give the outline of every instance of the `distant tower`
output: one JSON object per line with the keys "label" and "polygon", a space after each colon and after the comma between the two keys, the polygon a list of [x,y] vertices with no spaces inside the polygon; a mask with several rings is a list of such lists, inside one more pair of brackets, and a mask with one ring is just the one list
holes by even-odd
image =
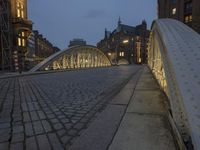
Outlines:
{"label": "distant tower", "polygon": [[107,39],[107,28],[105,28],[105,39]]}
{"label": "distant tower", "polygon": [[121,21],[121,17],[119,17],[118,24],[118,26],[120,26],[122,22]]}
{"label": "distant tower", "polygon": [[145,29],[147,29],[147,24],[146,20],[144,20],[143,19],[142,24]]}

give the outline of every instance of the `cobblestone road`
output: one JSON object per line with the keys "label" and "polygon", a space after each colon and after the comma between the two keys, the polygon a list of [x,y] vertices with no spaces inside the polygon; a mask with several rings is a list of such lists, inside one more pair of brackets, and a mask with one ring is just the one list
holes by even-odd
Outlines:
{"label": "cobblestone road", "polygon": [[66,149],[73,143],[74,139],[80,135],[84,129],[86,129],[99,113],[103,110],[110,99],[110,97],[118,91],[139,68],[136,66],[121,66],[123,67],[106,68],[74,71],[54,73],[20,77],[4,79],[0,79],[0,149],[5,150],[9,149],[14,150],[21,150],[25,149],[30,150],[34,150],[38,149],[43,150],[55,149],[59,150]]}

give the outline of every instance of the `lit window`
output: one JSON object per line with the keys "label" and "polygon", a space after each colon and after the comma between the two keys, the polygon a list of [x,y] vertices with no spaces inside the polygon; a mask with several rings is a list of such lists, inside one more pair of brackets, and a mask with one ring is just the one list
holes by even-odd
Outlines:
{"label": "lit window", "polygon": [[24,4],[20,2],[17,2],[17,17],[20,18],[24,18]]}
{"label": "lit window", "polygon": [[192,18],[193,20],[192,15],[188,15],[186,16],[185,17],[185,21],[184,19],[185,23],[187,23],[192,22]]}
{"label": "lit window", "polygon": [[22,38],[18,37],[18,46],[19,46],[23,45],[21,43],[21,39]]}
{"label": "lit window", "polygon": [[25,36],[25,32],[22,32],[18,34],[17,43],[18,41],[18,46],[24,46],[22,47],[26,46]]}
{"label": "lit window", "polygon": [[192,22],[193,19],[191,14],[189,17],[189,22]]}
{"label": "lit window", "polygon": [[172,10],[172,14],[175,15],[176,13],[176,8],[173,8]]}
{"label": "lit window", "polygon": [[22,37],[25,37],[25,33],[23,31],[22,33]]}
{"label": "lit window", "polygon": [[123,57],[124,57],[124,52],[120,52],[120,56]]}
{"label": "lit window", "polygon": [[25,46],[25,39],[22,39],[22,46]]}

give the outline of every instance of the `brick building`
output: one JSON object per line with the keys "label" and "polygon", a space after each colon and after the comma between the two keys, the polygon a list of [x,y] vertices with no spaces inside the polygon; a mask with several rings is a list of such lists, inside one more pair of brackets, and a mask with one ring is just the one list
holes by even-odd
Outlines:
{"label": "brick building", "polygon": [[1,0],[0,3],[0,33],[1,37],[0,44],[0,55],[1,59],[0,64],[0,68],[1,70],[20,71],[24,70],[25,66],[25,55],[27,51],[27,39],[32,29],[32,23],[29,19],[28,21],[27,8],[27,0]]}
{"label": "brick building", "polygon": [[199,33],[200,33],[200,0],[158,0],[158,17],[161,18],[173,18],[185,23],[186,24],[192,28]]}
{"label": "brick building", "polygon": [[112,32],[105,30],[105,37],[101,41],[97,43],[97,47],[103,51],[109,58],[112,63],[115,64],[130,64],[134,63],[139,64],[148,62],[147,61],[147,44],[149,36],[149,30],[147,30],[147,25],[146,21],[142,21],[142,24],[139,25],[135,27],[123,24],[122,23],[120,19],[119,18],[118,24],[116,29]]}
{"label": "brick building", "polygon": [[28,51],[26,55],[27,65],[27,69],[29,69],[38,63],[44,60],[44,59],[57,52],[61,50],[60,49],[56,47],[50,42],[45,38],[44,38],[42,34],[41,34],[36,30],[34,30],[30,35],[28,41]]}

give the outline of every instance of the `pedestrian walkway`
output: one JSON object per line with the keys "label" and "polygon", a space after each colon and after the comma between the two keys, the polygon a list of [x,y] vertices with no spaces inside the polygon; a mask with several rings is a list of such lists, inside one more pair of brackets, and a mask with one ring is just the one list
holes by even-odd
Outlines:
{"label": "pedestrian walkway", "polygon": [[119,128],[108,150],[174,150],[176,149],[173,137],[170,131],[170,127],[168,122],[167,115],[166,97],[160,90],[158,85],[149,70],[145,68],[137,85],[132,98],[121,123]]}

